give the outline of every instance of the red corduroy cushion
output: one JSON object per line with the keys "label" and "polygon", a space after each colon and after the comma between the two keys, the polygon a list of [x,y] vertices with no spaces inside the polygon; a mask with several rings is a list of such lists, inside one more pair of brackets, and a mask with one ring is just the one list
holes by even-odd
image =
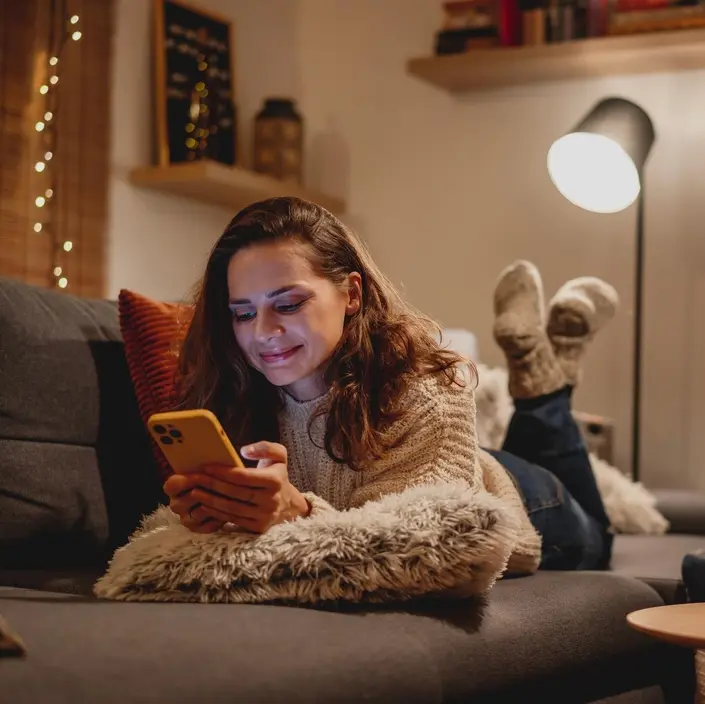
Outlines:
{"label": "red corduroy cushion", "polygon": [[[185,305],[157,301],[123,288],[119,295],[119,309],[120,323],[129,371],[135,391],[141,417],[145,424],[152,414],[170,410],[173,402],[173,392],[178,360],[177,350],[185,334],[192,317],[192,309]],[[152,442],[154,455],[163,481],[171,475],[172,471],[165,457],[156,443]]]}

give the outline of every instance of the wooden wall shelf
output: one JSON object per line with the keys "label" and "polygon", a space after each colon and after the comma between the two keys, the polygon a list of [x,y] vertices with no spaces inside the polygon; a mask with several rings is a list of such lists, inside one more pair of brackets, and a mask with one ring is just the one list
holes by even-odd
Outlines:
{"label": "wooden wall shelf", "polygon": [[410,74],[446,90],[456,93],[556,81],[624,74],[652,73],[705,68],[705,28],[632,35],[605,37],[537,46],[497,48],[473,50],[464,54],[412,59],[406,65]]}
{"label": "wooden wall shelf", "polygon": [[192,163],[175,164],[163,167],[155,166],[138,168],[130,172],[129,180],[134,185],[193,199],[229,209],[234,216],[235,211],[255,201],[277,196],[294,196],[315,202],[332,212],[341,213],[346,209],[344,200],[238,167],[231,167],[212,161],[199,161]]}

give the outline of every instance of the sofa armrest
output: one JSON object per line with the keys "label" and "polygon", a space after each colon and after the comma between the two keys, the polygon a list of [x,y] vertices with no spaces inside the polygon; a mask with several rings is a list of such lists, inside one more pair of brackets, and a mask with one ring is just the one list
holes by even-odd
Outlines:
{"label": "sofa armrest", "polygon": [[705,494],[696,491],[676,489],[657,489],[652,491],[657,499],[657,508],[671,524],[670,533],[705,535]]}

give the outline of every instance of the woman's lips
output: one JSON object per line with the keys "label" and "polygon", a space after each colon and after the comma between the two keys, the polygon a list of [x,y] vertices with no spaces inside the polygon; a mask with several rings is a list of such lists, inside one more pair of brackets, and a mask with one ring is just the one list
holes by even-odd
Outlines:
{"label": "woman's lips", "polygon": [[292,357],[301,347],[301,345],[297,346],[280,351],[274,352],[260,353],[261,359],[267,364],[274,364],[286,361]]}

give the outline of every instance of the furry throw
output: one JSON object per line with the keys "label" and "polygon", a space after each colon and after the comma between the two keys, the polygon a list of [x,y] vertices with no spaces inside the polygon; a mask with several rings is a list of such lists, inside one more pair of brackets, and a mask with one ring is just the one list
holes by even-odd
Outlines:
{"label": "furry throw", "polygon": [[[656,507],[656,498],[640,483],[634,482],[620,471],[595,455],[590,453],[591,466],[611,525],[619,533],[644,534],[665,534],[669,527],[669,523]],[[478,363],[479,384],[476,392],[478,440],[481,445],[489,449],[500,449],[514,409],[508,390],[507,371],[500,367],[492,368]]]}
{"label": "furry throw", "polygon": [[257,603],[268,602],[310,604],[335,601],[376,602],[407,600],[427,593],[448,591],[461,596],[486,592],[504,570],[518,533],[517,517],[487,491],[473,492],[466,484],[457,482],[417,486],[346,511],[328,511],[275,526],[261,536],[234,529],[204,535],[190,532],[166,506],[147,517],[126,545],[116,551],[105,575],[93,587],[99,598],[133,601],[179,601]]}

